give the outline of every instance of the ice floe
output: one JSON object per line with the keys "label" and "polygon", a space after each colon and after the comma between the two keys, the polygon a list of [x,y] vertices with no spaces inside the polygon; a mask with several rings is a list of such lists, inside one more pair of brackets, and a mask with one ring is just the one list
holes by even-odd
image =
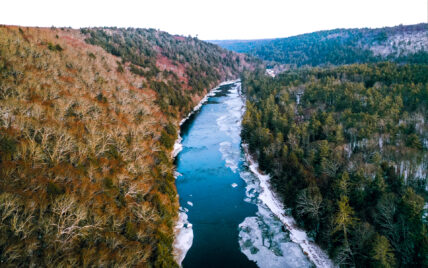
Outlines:
{"label": "ice floe", "polygon": [[[298,244],[291,242],[287,230],[283,230],[281,222],[274,218],[274,215],[266,208],[261,207],[258,213],[258,216],[252,217],[247,217],[239,226],[239,242],[242,252],[251,260],[255,261],[260,268],[283,268],[306,267],[311,267],[311,263],[304,254]],[[265,215],[260,215],[260,210],[264,211]]]}
{"label": "ice floe", "polygon": [[220,143],[220,149],[219,149],[222,155],[222,159],[224,159],[226,163],[226,167],[229,167],[235,174],[238,167],[238,166],[240,159],[240,152],[238,149],[234,149],[231,142],[226,141]]}
{"label": "ice floe", "polygon": [[[288,231],[291,241],[300,246],[301,249],[317,267],[334,267],[333,262],[329,259],[327,254],[307,236],[306,232],[298,228],[293,218],[284,213],[285,209],[281,201],[277,197],[270,187],[270,179],[269,175],[265,175],[260,172],[257,164],[248,153],[248,146],[244,143],[242,146],[245,152],[247,162],[251,171],[258,179],[258,198],[262,203],[265,206],[279,219]],[[252,241],[254,246],[258,245],[260,246],[257,239],[253,238],[248,244]],[[245,254],[249,252],[245,248],[241,248]],[[263,206],[259,205],[259,212],[263,210]],[[252,257],[258,260],[258,257],[250,256],[246,254],[248,258]],[[243,180],[248,179],[248,176],[243,175]],[[292,254],[298,252],[294,249],[292,249]],[[262,246],[259,250],[264,250]],[[251,182],[246,181],[248,185]],[[297,268],[301,266],[293,266]],[[290,265],[294,264],[292,261]],[[266,220],[266,217],[262,218]],[[246,236],[243,233],[242,236]],[[288,248],[284,248],[286,251]],[[282,249],[281,245],[279,248]]]}
{"label": "ice floe", "polygon": [[240,173],[241,178],[246,182],[246,197],[244,201],[257,205],[258,210],[256,216],[248,217],[239,225],[239,242],[241,250],[249,259],[255,261],[259,267],[312,267],[311,263],[299,245],[291,241],[289,231],[285,228],[283,223],[278,218],[258,197],[262,191],[259,179],[250,171],[243,170]]}

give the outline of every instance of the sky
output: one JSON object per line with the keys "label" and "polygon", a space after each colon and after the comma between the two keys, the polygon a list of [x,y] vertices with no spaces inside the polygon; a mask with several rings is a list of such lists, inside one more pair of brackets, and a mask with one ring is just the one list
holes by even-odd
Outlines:
{"label": "sky", "polygon": [[357,28],[366,27],[373,28],[403,24],[414,24],[428,21],[428,0],[264,0],[260,1],[246,0],[156,0],[152,1],[110,0],[75,0],[71,1],[53,0],[3,0],[1,4],[0,17],[0,24],[48,27],[53,26],[78,28],[83,27],[104,26],[152,28],[163,30],[173,34],[197,36],[203,40],[226,39],[254,39],[284,37],[321,30],[340,28]]}

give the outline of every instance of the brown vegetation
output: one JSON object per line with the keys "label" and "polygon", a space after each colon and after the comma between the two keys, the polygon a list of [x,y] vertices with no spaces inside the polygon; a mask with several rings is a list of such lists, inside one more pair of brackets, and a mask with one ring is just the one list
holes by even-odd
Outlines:
{"label": "brown vegetation", "polygon": [[177,204],[170,160],[162,156],[161,146],[158,141],[161,131],[167,122],[155,103],[156,95],[151,89],[138,89],[138,81],[127,69],[122,73],[116,71],[117,63],[120,59],[106,52],[101,48],[86,44],[80,31],[55,29],[0,27],[0,128],[1,171],[0,192],[0,258],[2,265],[11,266],[24,263],[30,266],[105,266],[109,265],[130,266],[140,264],[146,265],[160,261],[171,262],[172,227],[177,208]]}

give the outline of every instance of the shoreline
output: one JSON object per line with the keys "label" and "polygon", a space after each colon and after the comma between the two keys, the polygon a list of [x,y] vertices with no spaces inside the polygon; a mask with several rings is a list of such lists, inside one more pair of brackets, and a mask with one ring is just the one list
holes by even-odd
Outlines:
{"label": "shoreline", "polygon": [[237,79],[233,80],[227,80],[222,82],[217,86],[209,91],[199,102],[193,109],[193,110],[189,112],[187,116],[181,120],[179,124],[178,135],[173,147],[172,154],[171,152],[172,158],[175,158],[182,149],[182,145],[181,144],[182,138],[180,134],[181,130],[181,126],[195,113],[200,110],[203,104],[207,101],[209,97],[214,96],[214,95],[219,88],[224,85],[232,84],[236,83],[240,81],[240,79]]}
{"label": "shoreline", "polygon": [[[174,229],[174,234],[175,238],[173,244],[173,254],[174,258],[179,266],[182,267],[181,264],[185,257],[188,251],[191,247],[193,242],[193,233],[192,224],[188,221],[188,217],[186,213],[186,209],[180,207],[177,220]],[[240,79],[233,80],[222,81],[219,85],[212,89],[206,94],[186,117],[180,121],[179,126],[177,138],[172,149],[171,156],[174,160],[181,151],[182,151],[183,147],[181,143],[182,142],[182,138],[180,134],[182,125],[195,113],[200,110],[204,103],[207,101],[209,97],[214,96],[217,91],[221,86],[236,83],[240,81]],[[175,171],[175,179],[181,175],[176,172]]]}
{"label": "shoreline", "polygon": [[305,231],[298,228],[296,223],[293,217],[284,214],[284,206],[273,190],[270,184],[270,176],[262,174],[259,170],[257,161],[253,159],[248,150],[248,144],[242,143],[242,147],[244,151],[245,158],[249,166],[250,171],[259,179],[260,185],[262,192],[260,193],[258,198],[268,207],[273,214],[275,214],[289,231],[291,241],[299,245],[303,251],[303,252],[316,267],[328,268],[329,267],[335,267],[333,263],[325,252],[317,245],[309,239]]}

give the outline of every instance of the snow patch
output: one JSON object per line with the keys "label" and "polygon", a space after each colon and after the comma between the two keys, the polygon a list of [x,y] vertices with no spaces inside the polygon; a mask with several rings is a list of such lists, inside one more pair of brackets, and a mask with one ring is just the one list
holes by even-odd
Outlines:
{"label": "snow patch", "polygon": [[183,147],[181,143],[182,139],[182,138],[179,133],[178,136],[174,144],[172,153],[172,157],[175,158],[178,154],[178,153],[182,151]]}
{"label": "snow patch", "polygon": [[248,153],[248,145],[244,144],[242,146],[244,150],[249,167],[252,172],[259,180],[261,191],[258,197],[269,209],[274,215],[280,219],[290,233],[291,241],[299,245],[303,251],[317,267],[334,267],[333,262],[328,257],[328,256],[320,247],[310,240],[305,231],[298,228],[294,219],[290,216],[284,214],[285,209],[282,203],[271,189],[270,184],[270,176],[262,174],[259,170],[257,164]]}
{"label": "snow patch", "polygon": [[192,245],[193,241],[193,233],[192,224],[188,222],[188,217],[184,210],[180,208],[179,216],[175,228],[175,238],[173,246],[174,250],[173,253],[176,261],[181,267],[181,264],[184,259],[187,252]]}

